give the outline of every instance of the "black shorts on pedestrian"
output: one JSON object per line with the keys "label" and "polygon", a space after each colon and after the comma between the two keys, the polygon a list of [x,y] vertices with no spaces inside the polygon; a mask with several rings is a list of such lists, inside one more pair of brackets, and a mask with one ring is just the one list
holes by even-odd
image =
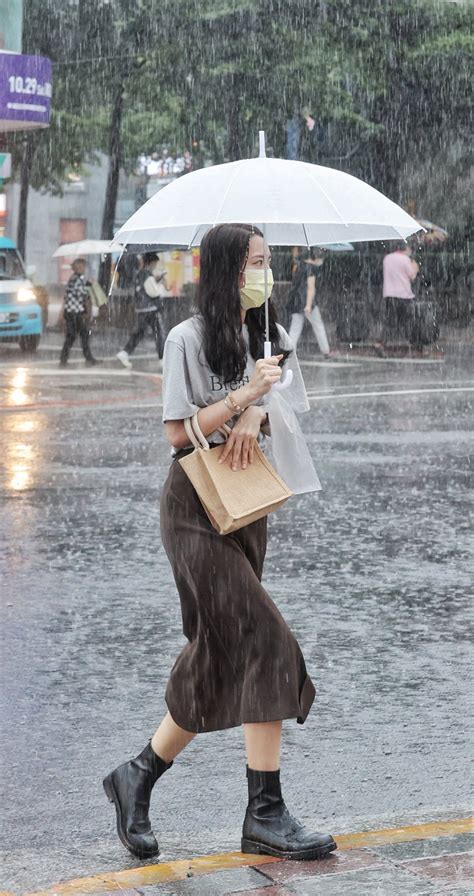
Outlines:
{"label": "black shorts on pedestrian", "polygon": [[394,341],[398,343],[405,341],[411,344],[414,326],[414,300],[395,297],[385,297],[384,342]]}

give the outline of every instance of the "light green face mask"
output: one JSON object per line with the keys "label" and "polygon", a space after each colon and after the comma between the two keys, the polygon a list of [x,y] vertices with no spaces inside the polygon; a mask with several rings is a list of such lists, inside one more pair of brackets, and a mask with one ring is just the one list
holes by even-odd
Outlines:
{"label": "light green face mask", "polygon": [[267,276],[267,289],[265,293],[265,270],[255,270],[249,269],[244,272],[246,283],[240,290],[240,295],[241,307],[245,310],[252,308],[257,308],[263,305],[266,299],[270,298],[274,283],[272,271],[269,267],[266,272]]}

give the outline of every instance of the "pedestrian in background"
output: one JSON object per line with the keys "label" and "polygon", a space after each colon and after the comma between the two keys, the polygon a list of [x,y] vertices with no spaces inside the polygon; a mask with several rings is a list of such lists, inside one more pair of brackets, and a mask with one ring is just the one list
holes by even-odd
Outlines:
{"label": "pedestrian in background", "polygon": [[135,280],[134,296],[136,320],[136,325],[125,347],[117,353],[117,358],[127,369],[132,367],[130,358],[139,342],[144,338],[148,325],[152,328],[158,357],[162,358],[164,345],[163,304],[162,297],[166,291],[165,274],[159,266],[159,256],[155,251],[143,254],[143,268],[136,273]]}
{"label": "pedestrian in background", "polygon": [[419,266],[412,258],[412,247],[404,242],[400,242],[395,250],[384,257],[383,262],[383,286],[384,314],[384,343],[393,340],[397,342],[405,340],[411,344],[414,319],[414,303],[415,297],[412,286],[419,272]]}
{"label": "pedestrian in background", "polygon": [[72,264],[73,272],[66,287],[63,310],[66,334],[60,357],[60,366],[64,368],[67,364],[70,350],[78,335],[81,340],[82,349],[87,366],[92,366],[98,363],[92,355],[89,343],[90,335],[91,307],[90,288],[92,284],[85,276],[87,264],[85,258],[77,258]]}
{"label": "pedestrian in background", "polygon": [[312,250],[299,250],[294,262],[294,269],[289,291],[287,308],[291,315],[289,337],[295,351],[304,326],[305,317],[310,322],[320,351],[326,359],[331,355],[325,327],[316,300],[316,275],[324,261],[324,254],[314,249]]}
{"label": "pedestrian in background", "polygon": [[[212,525],[178,459],[192,450],[183,422],[197,413],[199,427],[212,446],[225,443],[220,460],[238,470],[252,463],[253,446],[268,423],[264,397],[278,380],[291,348],[287,332],[278,325],[270,302],[269,311],[272,357],[264,360],[265,321],[264,304],[273,283],[269,250],[259,229],[243,224],[222,224],[209,230],[201,244],[201,265],[197,301],[199,313],[173,328],[167,338],[164,357],[163,414],[165,432],[175,455],[161,496],[161,536],[179,591],[186,644],[173,666],[166,692],[168,712],[150,742],[137,757],[116,768],[104,780],[105,793],[116,806],[118,834],[126,848],[141,858],[157,855],[158,847],[148,816],[152,788],[195,735],[243,725],[247,757],[248,805],[243,827],[241,847],[244,852],[296,859],[318,859],[337,847],[331,835],[311,832],[290,815],[282,797],[280,781],[280,758],[282,719],[304,722],[316,695],[300,647],[261,582],[267,537],[266,517],[222,537]],[[294,380],[305,390],[296,357],[291,360]],[[227,442],[219,430],[226,423],[232,428]]]}

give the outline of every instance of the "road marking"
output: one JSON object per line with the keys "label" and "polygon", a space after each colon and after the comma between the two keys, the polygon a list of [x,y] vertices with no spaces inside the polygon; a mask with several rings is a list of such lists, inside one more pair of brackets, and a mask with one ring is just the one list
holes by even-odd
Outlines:
{"label": "road marking", "polygon": [[436,359],[430,358],[386,358],[365,356],[360,359],[366,362],[386,364],[390,363],[403,364],[440,364],[444,363],[445,359],[444,357]]}
{"label": "road marking", "polygon": [[346,361],[345,359],[341,359],[341,361],[306,361],[298,359],[300,367],[321,367],[342,369],[354,367],[359,367],[363,365],[360,362],[356,361]]}
{"label": "road marking", "polygon": [[342,368],[357,366],[359,367],[369,363],[381,363],[385,364],[389,363],[406,364],[437,364],[444,363],[444,358],[435,359],[429,358],[382,358],[374,356],[353,356],[348,355],[340,356],[340,361],[311,361],[298,359],[300,366]]}
{"label": "road marking", "polygon": [[[165,883],[176,881],[220,871],[226,869],[261,865],[283,861],[274,857],[248,855],[237,852],[197,857],[189,860],[178,860],[173,862],[143,866],[119,872],[106,872],[102,874],[58,884],[45,890],[29,892],[26,896],[83,896],[121,890],[127,887]],[[430,839],[435,837],[452,836],[473,831],[474,818],[462,818],[441,822],[434,822],[408,826],[336,835],[336,839],[339,849],[349,850],[363,847]]]}
{"label": "road marking", "polygon": [[[133,376],[149,378],[161,382],[162,380],[162,374],[158,372],[152,372],[132,370],[117,370],[101,367],[97,369],[93,368],[81,369],[70,368],[62,369],[57,368],[45,369],[27,368],[29,367],[14,368],[15,372],[20,369],[26,371],[28,376],[37,377],[85,377],[87,378],[94,377],[98,378],[107,377],[126,379]],[[0,369],[0,376],[7,378],[13,371],[6,372]]]}
{"label": "road marking", "polygon": [[[40,360],[36,357],[33,359],[27,356],[15,361],[12,357],[5,362],[0,359],[0,370],[5,369],[22,367],[28,369],[41,365],[45,366],[59,363],[60,351],[58,347],[56,357]],[[124,367],[118,360],[114,354],[98,356],[97,359],[103,363],[108,362],[115,363],[118,371],[126,372],[130,369]],[[156,362],[161,369],[162,367],[162,360],[157,358],[156,354],[133,354],[133,361],[142,360],[151,360]],[[71,350],[70,363],[79,362],[81,359],[81,349],[73,349]],[[43,346],[43,351],[53,353],[54,347]]]}
{"label": "road marking", "polygon": [[[431,379],[423,380],[420,384],[420,388],[436,386],[438,388],[450,388],[457,385],[466,386],[474,386],[474,379],[464,380],[466,379],[443,379]],[[395,387],[399,388],[404,387],[409,387],[413,385],[413,380],[397,380],[396,381],[386,380],[378,382],[367,382],[355,385],[360,388],[369,387],[372,389]],[[343,388],[343,386],[335,386],[320,390],[328,393],[331,389]],[[315,386],[310,391],[315,391]]]}
{"label": "road marking", "polygon": [[[74,358],[70,360],[67,367],[63,369],[58,368],[59,362],[51,359],[45,360],[39,360],[35,359],[34,364],[29,364],[23,361],[22,363],[0,364],[0,373],[7,373],[21,369],[33,371],[41,367],[46,368],[46,372],[55,373],[67,373],[72,372],[90,375],[106,370],[117,375],[126,375],[132,373],[141,373],[133,368],[126,368],[122,365],[117,365],[113,368],[102,366],[108,363],[114,363],[114,357],[97,358],[100,363],[97,370],[83,366],[73,366],[76,362]],[[141,356],[136,360],[150,360],[150,356]],[[157,373],[162,372],[162,363],[159,361],[158,366]]]}
{"label": "road marking", "polygon": [[[82,402],[78,402],[71,405],[67,403],[36,404],[12,406],[0,406],[0,416],[10,413],[27,412],[40,412],[45,413],[70,408],[76,408],[79,413],[87,410],[103,412],[111,412],[119,410],[123,408],[128,408],[130,402],[135,401],[134,411],[153,410],[158,410],[162,408],[163,404],[159,397],[153,402],[142,400],[136,396],[125,396],[117,399],[111,398],[98,400],[94,402],[90,400]],[[154,393],[147,393],[148,396]]]}
{"label": "road marking", "polygon": [[312,392],[307,392],[309,402],[317,401],[352,398],[357,398],[380,397],[393,396],[448,393],[461,392],[470,392],[474,391],[474,387],[455,387],[451,388],[437,388],[417,389],[395,390],[345,393],[319,394]]}
{"label": "road marking", "polygon": [[[136,408],[138,409],[143,406],[140,404],[141,398],[135,394],[130,395],[110,396],[102,396],[96,399],[85,399],[54,401],[37,402],[19,405],[0,405],[0,413],[5,412],[31,411],[36,410],[46,411],[63,408],[86,407],[99,406],[106,411],[108,405],[116,405],[122,403],[136,402]],[[150,389],[143,395],[147,400],[152,395],[161,396],[161,389]],[[158,404],[150,406],[161,406],[161,403]]]}
{"label": "road marking", "polygon": [[[399,381],[393,382],[389,380],[379,382],[363,382],[359,384],[355,384],[354,387],[359,389],[359,394],[368,394],[361,391],[370,387],[372,391],[380,389],[392,391],[393,388],[409,387],[413,385],[412,381]],[[448,380],[423,380],[423,391],[429,387],[450,389],[456,386],[461,386],[465,387],[474,386],[474,380],[454,379]],[[341,390],[346,388],[342,385],[335,384],[327,387],[307,386],[307,395],[328,395],[347,394],[345,393],[339,393],[335,390]]]}

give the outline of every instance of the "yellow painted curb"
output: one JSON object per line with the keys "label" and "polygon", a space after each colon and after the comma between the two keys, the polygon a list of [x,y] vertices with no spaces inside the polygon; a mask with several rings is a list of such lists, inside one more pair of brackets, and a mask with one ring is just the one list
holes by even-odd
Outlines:
{"label": "yellow painted curb", "polygon": [[126,886],[135,886],[159,883],[166,883],[206,874],[232,868],[244,867],[271,863],[280,860],[269,856],[255,856],[245,855],[240,852],[203,856],[188,860],[179,860],[167,863],[138,867],[124,871],[105,873],[98,876],[77,879],[57,885],[43,891],[26,894],[26,896],[74,896],[85,894],[93,894],[115,890],[120,891]]}
{"label": "yellow painted curb", "polygon": [[[263,865],[283,861],[270,856],[256,856],[234,852],[198,857],[188,860],[179,860],[167,863],[142,866],[124,871],[105,873],[91,877],[72,880],[58,884],[46,890],[30,892],[25,896],[84,896],[112,891],[119,891],[127,887],[171,882],[233,868]],[[346,834],[336,835],[338,849],[343,850],[428,839],[437,837],[468,833],[474,830],[474,818],[464,818],[453,820]],[[12,896],[12,894],[0,893],[0,896]]]}
{"label": "yellow painted curb", "polygon": [[421,840],[444,836],[453,836],[457,834],[473,832],[474,828],[474,818],[465,818],[439,822],[433,822],[424,824],[395,828],[338,835],[336,838],[339,849],[346,850],[363,847]]}

